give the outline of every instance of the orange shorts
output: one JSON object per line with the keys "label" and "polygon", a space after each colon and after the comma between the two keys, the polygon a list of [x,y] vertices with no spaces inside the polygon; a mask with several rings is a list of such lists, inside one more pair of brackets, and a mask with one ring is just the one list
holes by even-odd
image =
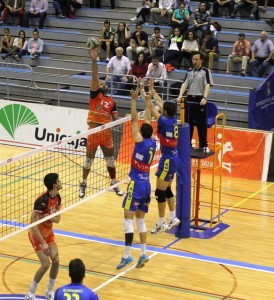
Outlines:
{"label": "orange shorts", "polygon": [[89,150],[93,150],[97,149],[98,146],[103,146],[109,149],[113,148],[113,142],[112,133],[110,129],[106,129],[101,132],[96,133],[88,136],[86,149],[87,148]]}
{"label": "orange shorts", "polygon": [[[30,232],[29,231],[28,236],[30,241],[32,245],[32,246],[36,252],[42,250],[41,244],[37,237],[32,233]],[[45,238],[44,236],[44,239],[49,246],[55,244],[54,234],[53,231]]]}

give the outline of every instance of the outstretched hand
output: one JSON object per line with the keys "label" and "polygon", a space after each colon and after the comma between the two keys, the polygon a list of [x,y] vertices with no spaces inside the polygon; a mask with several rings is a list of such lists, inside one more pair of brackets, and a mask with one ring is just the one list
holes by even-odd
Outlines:
{"label": "outstretched hand", "polygon": [[140,89],[137,88],[136,90],[131,89],[130,93],[131,95],[132,100],[135,101],[139,98],[138,97]]}
{"label": "outstretched hand", "polygon": [[97,61],[96,60],[98,56],[98,50],[96,49],[89,49],[88,51],[90,56],[93,61]]}

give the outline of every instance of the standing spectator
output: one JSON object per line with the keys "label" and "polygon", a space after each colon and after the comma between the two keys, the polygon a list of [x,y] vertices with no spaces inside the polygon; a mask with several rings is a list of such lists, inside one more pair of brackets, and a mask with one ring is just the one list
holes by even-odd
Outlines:
{"label": "standing spectator", "polygon": [[[119,83],[117,87],[116,86],[117,90],[113,91],[119,94],[124,94],[127,81],[128,81],[128,76],[131,72],[131,68],[129,59],[125,56],[123,56],[123,48],[118,46],[115,50],[117,56],[113,56],[108,63],[106,69],[107,76],[104,81],[109,82],[110,79],[110,84],[111,88],[112,88],[114,84]],[[108,74],[113,73],[112,76]]]}
{"label": "standing spectator", "polygon": [[262,31],[260,35],[260,39],[256,40],[255,42],[251,48],[251,58],[249,64],[250,69],[252,77],[262,77],[264,74],[266,70],[272,63],[272,58],[274,54],[274,48],[273,43],[268,37],[268,35],[266,31]]}
{"label": "standing spectator", "polygon": [[65,300],[69,299],[88,300],[99,300],[99,299],[98,295],[82,283],[85,277],[85,270],[86,272],[85,266],[82,260],[77,258],[72,260],[71,260],[69,264],[69,276],[71,279],[71,283],[67,285],[61,287],[57,289],[55,293],[54,300]]}
{"label": "standing spectator", "polygon": [[189,25],[189,21],[190,17],[189,12],[186,8],[185,10],[185,4],[183,3],[181,3],[179,8],[174,10],[172,17],[172,19],[171,26],[174,30],[176,27],[180,29],[181,33],[185,34],[184,33],[187,29]]}
{"label": "standing spectator", "polygon": [[231,73],[232,65],[235,63],[241,63],[242,65],[240,74],[241,76],[245,76],[246,75],[247,67],[248,62],[250,58],[250,43],[249,41],[245,39],[245,34],[243,33],[239,33],[238,36],[238,40],[234,43],[233,47],[232,52],[228,57],[227,65],[227,69],[226,73],[228,74]]}
{"label": "standing spectator", "polygon": [[135,17],[131,18],[130,21],[135,22],[139,20],[137,19],[141,16],[142,17],[142,21],[147,25],[147,21],[146,16],[150,15],[150,10],[156,6],[156,0],[144,0],[143,2],[143,6]]}
{"label": "standing spectator", "polygon": [[10,51],[6,54],[2,56],[2,58],[3,60],[7,58],[9,56],[13,56],[18,62],[22,56],[27,53],[27,48],[28,42],[25,37],[25,32],[22,30],[20,30],[19,33],[19,37],[15,38],[14,41],[13,45]]}
{"label": "standing spectator", "polygon": [[19,24],[22,28],[23,24],[23,20],[25,9],[25,0],[7,0],[5,7],[1,15],[0,20],[0,25],[7,21],[9,15],[14,16],[18,16],[19,20]]}
{"label": "standing spectator", "polygon": [[195,10],[194,15],[194,20],[193,18],[194,25],[190,26],[189,29],[190,30],[194,31],[193,30],[198,32],[199,38],[203,37],[204,35],[204,31],[209,29],[211,17],[210,12],[206,10],[206,6],[205,2],[200,2],[198,9]]}
{"label": "standing spectator", "polygon": [[215,17],[219,17],[219,8],[228,8],[228,17],[231,16],[232,13],[234,9],[235,1],[233,0],[215,0],[213,3],[213,12],[212,16]]}
{"label": "standing spectator", "polygon": [[76,19],[76,11],[81,8],[82,8],[82,6],[83,0],[68,0],[67,2],[67,6],[66,10],[67,8],[66,15],[67,17],[72,19]]}
{"label": "standing spectator", "polygon": [[[131,74],[136,77],[137,77],[137,80],[145,77],[147,72],[148,66],[148,62],[147,64],[145,53],[143,52],[139,52],[137,55],[136,59],[132,66]],[[133,76],[133,83],[137,83],[134,81],[136,80]]]}
{"label": "standing spectator", "polygon": [[159,7],[157,8],[153,8],[151,9],[151,13],[153,24],[157,25],[158,23],[157,18],[159,14],[161,22],[166,18],[168,25],[171,25],[171,20],[173,12],[173,8],[175,3],[175,0],[159,0]]}
{"label": "standing spectator", "polygon": [[132,33],[130,40],[130,46],[126,48],[127,56],[131,62],[133,59],[133,55],[135,55],[142,51],[146,52],[147,50],[148,52],[148,34],[145,32],[143,30],[142,24],[138,23],[136,25],[136,31]]}
{"label": "standing spectator", "polygon": [[114,38],[114,47],[122,47],[124,51],[124,53],[126,53],[126,49],[129,45],[130,37],[130,32],[128,27],[125,22],[119,22]]}
{"label": "standing spectator", "polygon": [[164,63],[158,61],[160,60],[156,57],[152,57],[152,61],[148,66],[146,77],[151,77],[155,80],[154,81],[155,86],[159,87],[158,89],[159,93],[162,93],[165,85],[165,81],[167,77],[167,72]]}
{"label": "standing spectator", "polygon": [[61,18],[66,18],[66,14],[67,0],[54,0],[53,2],[53,6],[55,10],[55,12],[56,18],[63,19]]}
{"label": "standing spectator", "polygon": [[191,60],[192,56],[193,53],[199,51],[199,44],[198,39],[195,32],[189,30],[187,33],[185,38],[183,42],[181,50],[182,52],[181,57],[182,55],[182,59],[185,58],[189,61],[189,64],[191,64]]}
{"label": "standing spectator", "polygon": [[48,0],[31,0],[31,3],[29,11],[25,13],[24,18],[24,25],[25,27],[29,27],[29,18],[39,18],[39,29],[42,29],[44,25],[44,22],[47,16],[48,4]]}
{"label": "standing spectator", "polygon": [[98,52],[98,60],[100,60],[101,56],[101,49],[104,49],[106,52],[106,62],[108,63],[112,55],[110,54],[113,52],[114,48],[114,43],[115,29],[111,27],[109,19],[104,21],[104,26],[101,30],[100,32]]}
{"label": "standing spectator", "polygon": [[43,40],[39,38],[39,33],[37,29],[34,29],[33,32],[33,38],[30,38],[28,44],[28,52],[31,56],[31,59],[35,59],[42,55],[44,44]]}
{"label": "standing spectator", "polygon": [[4,28],[4,35],[1,40],[0,48],[0,52],[3,53],[8,53],[12,48],[14,40],[14,38],[10,33],[10,32],[9,28]]}
{"label": "standing spectator", "polygon": [[219,50],[218,41],[216,38],[212,37],[211,31],[206,29],[204,38],[201,43],[201,47],[200,51],[202,52],[204,57],[204,61],[208,61],[208,67],[211,71],[213,69],[213,65],[214,61],[218,60],[220,55]]}
{"label": "standing spectator", "polygon": [[[131,95],[132,99],[131,104],[131,113],[132,135],[134,142],[134,148],[131,161],[131,167],[129,175],[130,179],[127,190],[127,194],[124,199],[122,206],[124,209],[124,219],[123,224],[125,235],[125,248],[120,264],[115,268],[120,269],[133,261],[133,257],[131,255],[131,248],[134,236],[134,230],[133,223],[134,215],[136,218],[136,223],[139,234],[141,250],[141,254],[137,263],[136,268],[142,268],[150,260],[146,253],[146,243],[147,231],[145,221],[145,214],[148,213],[148,209],[151,199],[151,187],[149,179],[150,175],[150,168],[156,149],[156,142],[154,138],[152,138],[153,133],[153,129],[150,124],[151,120],[151,113],[149,108],[146,108],[146,120],[139,129],[138,123],[137,102],[139,91],[138,89],[135,91],[131,90]],[[143,94],[142,95],[145,100],[147,96],[144,94],[143,86],[141,86]]]}
{"label": "standing spectator", "polygon": [[[27,300],[34,300],[36,291],[39,283],[49,268],[51,262],[50,275],[45,296],[46,300],[53,300],[54,296],[53,289],[59,268],[59,259],[58,248],[54,238],[53,223],[60,223],[60,214],[31,228],[28,234],[31,243],[39,259],[41,265],[35,274],[34,279],[24,299]],[[35,200],[34,207],[31,218],[31,223],[33,223],[59,211],[61,206],[61,197],[59,192],[62,188],[62,184],[57,173],[49,173],[44,178],[44,183],[47,189],[47,190]]]}
{"label": "standing spectator", "polygon": [[209,94],[210,88],[213,84],[212,76],[210,70],[203,67],[203,55],[200,51],[192,54],[192,61],[194,68],[188,71],[185,78],[184,83],[182,84],[178,98],[178,102],[180,102],[186,90],[187,90],[186,104],[185,115],[185,120],[190,126],[190,147],[193,134],[194,124],[196,124],[198,130],[199,142],[199,147],[205,149],[205,151],[208,151],[207,136],[207,100]]}
{"label": "standing spectator", "polygon": [[149,52],[151,57],[156,56],[161,59],[159,60],[162,61],[163,61],[163,56],[165,49],[165,37],[161,34],[160,29],[160,27],[156,26],[158,27],[154,27],[154,34],[151,35],[148,45],[149,47]]}
{"label": "standing spectator", "polygon": [[251,9],[250,18],[250,20],[259,19],[258,12],[259,7],[258,5],[258,1],[256,0],[240,0],[239,2],[235,4],[234,9],[230,17],[230,18],[234,19],[239,11],[242,10],[246,10],[244,11]]}

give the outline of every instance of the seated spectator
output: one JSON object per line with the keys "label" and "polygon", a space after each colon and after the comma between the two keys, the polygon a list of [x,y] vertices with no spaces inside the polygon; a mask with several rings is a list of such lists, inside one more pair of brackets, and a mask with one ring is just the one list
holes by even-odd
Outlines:
{"label": "seated spectator", "polygon": [[7,0],[5,7],[1,15],[0,20],[0,25],[7,21],[9,15],[12,16],[18,16],[19,20],[19,24],[22,28],[23,24],[23,20],[25,9],[25,0]]}
{"label": "seated spectator", "polygon": [[163,56],[165,49],[165,37],[161,34],[160,29],[160,27],[154,27],[154,34],[151,35],[148,45],[149,47],[149,52],[151,57],[156,56],[158,57],[160,61],[163,61]]}
{"label": "seated spectator", "polygon": [[134,58],[132,57],[142,51],[147,52],[148,50],[148,34],[145,32],[143,30],[142,24],[138,23],[136,25],[136,31],[132,33],[130,40],[130,46],[126,48],[127,56],[131,62]]}
{"label": "seated spectator", "polygon": [[159,21],[162,23],[166,18],[166,22],[170,25],[173,12],[173,8],[175,3],[175,0],[159,0],[159,7],[157,8],[152,8],[151,11],[151,15],[153,23],[153,24],[157,25],[158,23],[157,17],[159,16],[160,17]]}
{"label": "seated spectator", "polygon": [[61,18],[59,19],[66,18],[67,4],[67,0],[54,0],[53,2],[53,6],[55,10],[56,19],[57,18]]}
{"label": "seated spectator", "polygon": [[211,71],[213,68],[213,62],[219,59],[220,54],[219,51],[218,40],[213,37],[210,30],[206,30],[208,31],[205,31],[205,36],[201,43],[201,47],[200,51],[203,55],[204,57],[204,61],[208,61],[208,67]]}
{"label": "seated spectator", "polygon": [[260,39],[256,40],[251,48],[251,58],[249,64],[250,69],[252,77],[262,77],[264,74],[266,70],[272,63],[272,58],[274,55],[274,48],[273,43],[268,37],[268,35],[266,31],[262,31],[260,35]]}
{"label": "seated spectator", "polygon": [[[128,83],[128,75],[129,75],[131,71],[131,67],[129,59],[125,56],[123,56],[123,48],[118,46],[115,50],[117,56],[113,56],[109,61],[107,65],[106,70],[107,75],[105,79],[108,83],[112,90],[112,93],[115,93],[123,95],[125,94],[126,86],[127,81]],[[113,87],[115,87],[115,89],[113,92]],[[111,75],[109,74],[112,73]]]}
{"label": "seated spectator", "polygon": [[241,63],[242,65],[240,74],[241,76],[245,76],[246,75],[247,67],[248,62],[250,58],[250,43],[249,41],[245,39],[245,34],[243,33],[239,33],[238,36],[238,40],[234,43],[233,47],[232,52],[228,57],[227,65],[227,69],[226,73],[229,74],[231,73],[232,65],[235,63]]}
{"label": "seated spectator", "polygon": [[183,58],[187,59],[190,65],[192,64],[191,58],[192,60],[192,55],[194,52],[198,52],[200,47],[199,46],[199,41],[195,32],[193,31],[188,31],[183,42],[181,50],[182,54],[181,55],[183,60]]}
{"label": "seated spectator", "polygon": [[143,23],[147,24],[147,21],[146,16],[150,15],[150,10],[156,6],[156,0],[145,0],[143,1],[143,5],[142,7],[136,16],[130,19],[130,21],[134,22],[138,22],[138,18],[141,16]]}
{"label": "seated spectator", "polygon": [[66,15],[67,17],[72,19],[76,19],[76,11],[81,8],[82,8],[82,6],[83,0],[68,0],[67,3],[67,8]]}
{"label": "seated spectator", "polygon": [[48,1],[46,0],[31,0],[31,3],[29,11],[25,13],[24,18],[24,25],[25,27],[29,27],[29,18],[39,18],[39,29],[42,29],[44,26],[44,22],[47,16],[48,5]]}
{"label": "seated spectator", "polygon": [[157,57],[152,57],[152,61],[148,66],[146,77],[149,78],[151,77],[154,78],[154,86],[156,87],[156,91],[159,93],[164,93],[165,81],[167,77],[167,72],[164,63],[160,62],[159,61]]}
{"label": "seated spectator", "polygon": [[228,16],[226,17],[229,17],[232,13],[234,9],[235,0],[215,0],[213,3],[213,12],[212,16],[215,17],[219,17],[219,8],[228,8]]}
{"label": "seated spectator", "polygon": [[230,17],[231,18],[235,18],[237,14],[240,10],[247,10],[251,9],[250,18],[250,20],[259,19],[258,12],[259,12],[258,8],[258,1],[256,0],[240,0],[239,2],[235,4],[234,9]]}
{"label": "seated spectator", "polygon": [[210,30],[213,37],[217,39],[218,34],[219,30],[220,32],[222,28],[221,24],[220,24],[216,21],[211,24],[210,25]]}
{"label": "seated spectator", "polygon": [[194,20],[193,18],[194,25],[190,26],[189,29],[189,30],[193,31],[197,31],[198,33],[199,38],[203,37],[204,36],[204,32],[209,29],[211,17],[210,12],[206,10],[206,6],[205,2],[200,2],[199,7],[199,8],[195,10],[194,15]]}
{"label": "seated spectator", "polygon": [[[174,33],[170,35],[169,40],[169,46],[168,50],[165,51],[164,56],[164,64],[170,64],[176,68],[177,69],[179,69],[181,65],[182,57],[181,53],[182,54],[181,50],[183,42],[183,36],[181,33],[180,29],[177,26],[174,30]],[[174,60],[175,58],[175,62]]]}
{"label": "seated spectator", "polygon": [[119,22],[118,27],[115,34],[114,39],[114,47],[122,47],[124,51],[124,53],[126,53],[126,49],[129,45],[130,37],[130,33],[129,29],[126,24],[125,22]]}
{"label": "seated spectator", "polygon": [[22,30],[20,30],[19,33],[19,37],[15,38],[13,44],[13,45],[10,51],[4,55],[2,57],[3,60],[7,58],[9,56],[14,56],[12,57],[18,61],[19,61],[22,56],[27,53],[27,48],[28,42],[25,37],[25,32]]}
{"label": "seated spectator", "polygon": [[189,15],[191,15],[193,13],[193,9],[192,9],[190,0],[175,0],[175,2],[174,9],[175,9],[179,8],[181,3],[184,3],[185,7],[185,9],[189,11]]}
{"label": "seated spectator", "polygon": [[4,35],[1,40],[0,48],[0,52],[3,53],[8,53],[12,48],[14,40],[14,38],[10,33],[10,32],[9,28],[5,28],[4,31]]}
{"label": "seated spectator", "polygon": [[28,42],[28,52],[31,56],[31,59],[35,59],[42,55],[44,43],[42,39],[39,38],[39,31],[35,28],[33,31],[33,38],[30,38]]}
{"label": "seated spectator", "polygon": [[102,58],[101,57],[101,49],[104,49],[106,52],[106,62],[108,63],[112,55],[111,54],[114,50],[114,43],[115,29],[111,27],[109,19],[104,21],[104,26],[101,30],[100,32],[98,52],[98,59]]}
{"label": "seated spectator", "polygon": [[181,3],[179,8],[174,10],[172,17],[171,27],[174,29],[176,27],[180,29],[181,33],[184,33],[187,29],[189,25],[189,22],[190,16],[188,11],[185,7],[184,3]]}
{"label": "seated spectator", "polygon": [[[144,78],[146,75],[148,67],[148,62],[147,64],[145,53],[143,52],[139,52],[136,57],[136,59],[132,66],[131,75],[133,75],[139,79]],[[133,83],[136,84],[136,78],[133,77]]]}

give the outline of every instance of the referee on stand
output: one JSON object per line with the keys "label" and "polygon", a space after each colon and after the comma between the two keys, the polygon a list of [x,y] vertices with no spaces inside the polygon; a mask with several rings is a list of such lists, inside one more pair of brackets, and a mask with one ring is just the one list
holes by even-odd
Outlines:
{"label": "referee on stand", "polygon": [[213,84],[212,74],[209,69],[203,67],[203,54],[200,52],[194,52],[192,55],[193,68],[188,71],[185,78],[184,82],[181,87],[179,95],[177,101],[180,102],[186,90],[187,90],[187,94],[185,106],[185,121],[189,123],[190,129],[190,147],[193,134],[194,126],[197,126],[198,133],[199,139],[199,148],[203,148],[206,152],[208,151],[207,138],[207,99],[209,94],[210,88]]}

